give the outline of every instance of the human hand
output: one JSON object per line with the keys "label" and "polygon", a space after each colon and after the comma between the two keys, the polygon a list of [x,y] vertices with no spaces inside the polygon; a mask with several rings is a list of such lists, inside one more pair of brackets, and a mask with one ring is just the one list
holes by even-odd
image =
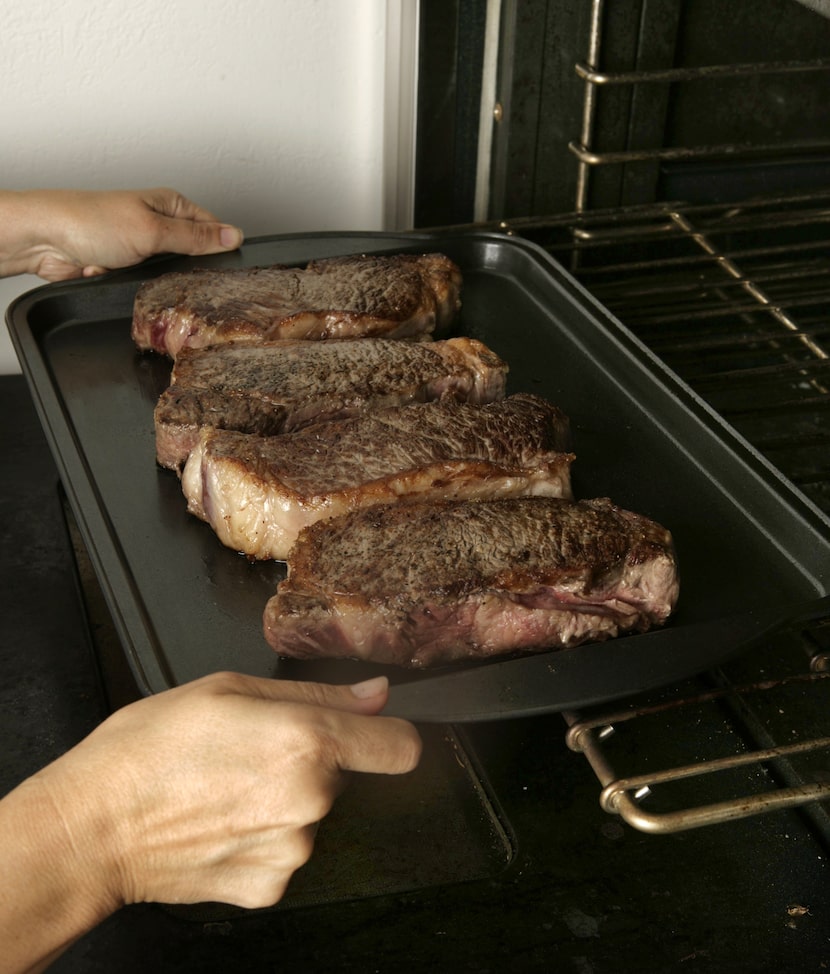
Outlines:
{"label": "human hand", "polygon": [[108,270],[130,266],[157,253],[200,255],[236,249],[242,242],[243,234],[238,228],[222,223],[211,213],[172,189],[157,188],[146,190],[90,191],[62,190],[38,190],[0,193],[0,276],[30,272],[52,282],[103,273]]}
{"label": "human hand", "polygon": [[415,728],[405,721],[378,715],[387,701],[388,682],[382,678],[352,687],[290,682],[219,673],[134,703],[114,713],[77,746],[0,800],[0,860],[5,881],[0,887],[0,972],[40,971],[76,939],[124,904],[145,901],[176,903],[219,901],[255,909],[280,900],[292,875],[311,855],[317,825],[330,809],[349,772],[406,773],[417,765],[422,744]]}
{"label": "human hand", "polygon": [[282,897],[292,874],[310,857],[318,822],[328,813],[350,770],[398,775],[416,767],[421,745],[415,729],[403,721],[374,716],[386,703],[387,681],[357,687],[358,696],[351,688],[258,679],[235,674],[217,674],[129,706],[113,715],[44,779],[67,823],[73,846],[89,839],[102,854],[100,883],[119,904],[146,901],[177,903],[215,900],[247,907],[269,906]]}
{"label": "human hand", "polygon": [[136,703],[115,713],[70,753],[40,774],[41,782],[66,824],[68,849],[87,849],[75,864],[82,885],[106,891],[113,907],[140,901],[179,903],[215,900],[252,908],[270,905],[282,897],[293,872],[310,858],[316,829],[344,785],[344,771],[400,774],[416,767],[421,745],[415,728],[403,721],[375,716],[387,700],[386,680],[352,688],[259,679],[235,674],[216,674]]}

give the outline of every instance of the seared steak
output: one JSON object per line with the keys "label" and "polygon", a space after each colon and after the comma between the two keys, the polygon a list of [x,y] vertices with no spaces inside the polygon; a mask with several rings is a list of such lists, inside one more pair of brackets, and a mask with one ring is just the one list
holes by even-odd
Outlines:
{"label": "seared steak", "polygon": [[266,606],[263,623],[266,639],[278,654],[294,657],[351,657],[409,667],[422,667],[521,651],[562,648],[664,623],[679,595],[676,565],[670,533],[647,518],[616,508],[607,498],[576,502],[546,497],[472,502],[446,502],[375,506],[313,525],[302,532],[288,559],[288,574]]}
{"label": "seared steak", "polygon": [[445,398],[479,403],[497,400],[504,396],[507,365],[484,345],[473,339],[457,338],[427,343],[413,343],[379,339],[358,339],[333,342],[289,341],[259,344],[233,343],[183,350],[174,367],[170,386],[160,397],[155,412],[157,462],[178,470],[197,441],[202,425],[266,435],[293,431],[319,421],[343,418],[380,407]]}
{"label": "seared steak", "polygon": [[451,324],[460,306],[461,274],[456,265],[442,254],[381,256],[344,256],[313,261],[304,268],[278,266],[230,270],[198,270],[163,275],[143,283],[136,294],[131,335],[139,348],[165,353],[175,358],[183,347],[199,347],[232,340],[322,339],[358,337],[422,338]]}
{"label": "seared steak", "polygon": [[444,401],[393,407],[268,438],[205,427],[183,470],[182,485],[190,512],[208,522],[225,545],[257,559],[284,559],[301,528],[316,521],[373,504],[443,498],[470,499],[534,495],[570,497],[570,461],[567,419],[555,406],[536,396],[519,394],[499,402],[482,405]]}

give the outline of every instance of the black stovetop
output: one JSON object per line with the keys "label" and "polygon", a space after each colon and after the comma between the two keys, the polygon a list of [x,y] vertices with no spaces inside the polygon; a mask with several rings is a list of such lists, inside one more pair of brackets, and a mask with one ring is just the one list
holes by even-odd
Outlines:
{"label": "black stovetop", "polygon": [[[802,812],[787,811],[667,836],[643,835],[598,807],[598,784],[587,762],[566,748],[563,719],[553,716],[452,728],[428,728],[424,767],[389,794],[378,781],[357,779],[322,827],[315,857],[283,908],[249,914],[214,907],[177,912],[155,904],[126,908],[76,944],[53,968],[56,972],[217,972],[564,971],[618,974],[661,971],[800,972],[830,969],[830,889],[825,838]],[[22,376],[0,377],[0,446],[3,458],[0,568],[3,594],[0,705],[3,792],[71,746],[106,714],[109,699],[95,652],[107,623],[87,616],[57,476]],[[691,732],[699,739],[724,733],[697,720]]]}

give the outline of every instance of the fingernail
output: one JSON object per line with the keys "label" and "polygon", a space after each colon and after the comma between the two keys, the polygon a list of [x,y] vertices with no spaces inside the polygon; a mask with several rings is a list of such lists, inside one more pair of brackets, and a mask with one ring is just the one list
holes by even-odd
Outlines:
{"label": "fingernail", "polygon": [[374,697],[380,695],[386,691],[388,687],[388,678],[384,676],[379,676],[353,685],[349,688],[356,697],[363,699]]}
{"label": "fingernail", "polygon": [[242,232],[237,228],[229,226],[223,226],[220,231],[220,242],[222,246],[231,249],[238,247],[242,241]]}

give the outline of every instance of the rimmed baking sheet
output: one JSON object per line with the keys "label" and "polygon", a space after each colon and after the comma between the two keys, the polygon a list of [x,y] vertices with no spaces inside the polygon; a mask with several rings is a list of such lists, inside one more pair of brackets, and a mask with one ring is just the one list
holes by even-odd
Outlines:
{"label": "rimmed baking sheet", "polygon": [[[220,545],[208,526],[188,514],[177,477],[154,463],[153,406],[169,380],[171,363],[159,355],[137,352],[129,335],[136,287],[147,277],[197,266],[228,268],[280,263],[301,264],[314,257],[365,252],[442,251],[458,263],[464,276],[463,306],[457,332],[482,340],[510,363],[508,392],[533,391],[555,401],[570,416],[576,457],[572,476],[577,496],[603,496],[664,523],[674,534],[681,570],[681,598],[671,628],[715,621],[778,603],[783,607],[826,594],[830,575],[830,523],[538,247],[525,241],[490,233],[450,232],[435,234],[319,234],[266,237],[248,242],[236,253],[204,258],[162,258],[105,278],[42,287],[15,300],[6,319],[65,486],[131,666],[143,693],[155,692],[221,668],[286,678],[353,680],[379,671],[368,664],[280,661],[266,644],[261,629],[262,609],[285,571],[280,563],[253,563]],[[631,689],[599,671],[591,676],[591,703]],[[669,676],[679,679],[700,669],[693,652],[679,650]],[[637,673],[637,636],[619,640],[620,651]],[[389,669],[393,682],[425,677]],[[634,680],[640,690],[652,687],[646,670]],[[723,658],[734,652],[724,625]]]}

